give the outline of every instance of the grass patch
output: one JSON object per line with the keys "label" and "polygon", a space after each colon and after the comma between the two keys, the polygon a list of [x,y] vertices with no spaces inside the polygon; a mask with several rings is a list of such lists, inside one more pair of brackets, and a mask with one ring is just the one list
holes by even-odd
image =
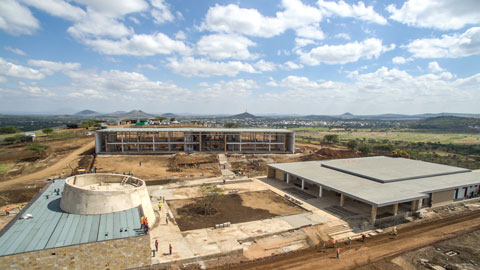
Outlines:
{"label": "grass patch", "polygon": [[0,175],[2,174],[9,168],[10,164],[0,164]]}

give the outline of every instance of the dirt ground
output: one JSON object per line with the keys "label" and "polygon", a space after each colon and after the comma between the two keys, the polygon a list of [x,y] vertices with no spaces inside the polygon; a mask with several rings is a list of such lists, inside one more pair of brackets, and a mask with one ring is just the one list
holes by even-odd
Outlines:
{"label": "dirt ground", "polygon": [[213,177],[221,175],[218,165],[217,155],[213,154],[202,154],[202,153],[187,155],[181,153],[173,155],[98,155],[93,166],[97,168],[97,172],[127,173],[130,172],[135,176],[147,181],[152,180],[166,179],[174,177],[179,178],[198,177],[202,176],[207,177]]}
{"label": "dirt ground", "polygon": [[409,252],[397,257],[385,259],[378,262],[372,263],[362,267],[358,270],[371,270],[375,269],[396,270],[408,270],[413,269],[418,270],[439,269],[454,270],[476,270],[480,269],[480,229],[446,241],[439,242],[433,245]]}
{"label": "dirt ground", "polygon": [[[392,264],[387,261],[396,256],[427,246],[435,247],[433,253],[427,250],[423,253],[411,252],[411,254],[422,254],[418,257],[412,256],[414,261],[425,256],[426,260],[441,264],[442,262],[439,258],[444,255],[435,256],[436,246],[445,251],[449,250],[458,251],[460,255],[467,252],[466,257],[458,257],[462,264],[462,268],[450,268],[454,269],[480,269],[478,268],[466,268],[462,263],[474,265],[468,260],[472,260],[478,265],[478,241],[474,238],[469,240],[469,244],[464,244],[463,240],[469,237],[468,233],[475,232],[476,236],[480,227],[480,211],[474,211],[426,223],[421,223],[398,229],[399,235],[395,240],[388,234],[382,234],[367,238],[366,243],[355,239],[350,246],[340,242],[337,246],[341,249],[340,259],[336,259],[336,253],[331,243],[328,243],[326,252],[322,253],[319,246],[296,252],[292,252],[261,260],[231,265],[225,265],[218,269],[328,269],[355,269],[370,270],[377,269],[386,270],[409,269],[435,269],[433,268],[420,268],[415,263],[413,268],[405,268],[406,264]],[[448,240],[446,246],[437,243],[444,240]],[[449,261],[456,262],[449,256]],[[466,238],[455,239],[460,236]]]}
{"label": "dirt ground", "polygon": [[176,200],[168,201],[168,204],[174,215],[178,225],[181,231],[212,227],[216,224],[227,222],[238,223],[264,219],[279,216],[289,215],[304,212],[305,210],[279,196],[271,191],[258,191],[245,193],[226,195],[219,204],[215,207],[216,213],[208,216],[203,215],[203,211],[198,204],[199,199],[194,199]]}

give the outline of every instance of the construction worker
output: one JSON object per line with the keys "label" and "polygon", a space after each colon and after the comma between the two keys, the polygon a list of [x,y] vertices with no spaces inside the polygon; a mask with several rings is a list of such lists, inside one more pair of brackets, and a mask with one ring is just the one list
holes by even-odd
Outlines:
{"label": "construction worker", "polygon": [[144,224],[145,218],[143,215],[141,218],[141,229],[145,228],[144,227]]}
{"label": "construction worker", "polygon": [[8,206],[6,206],[5,211],[6,215],[9,215],[9,210]]}
{"label": "construction worker", "polygon": [[158,251],[158,240],[155,240],[155,247],[157,253]]}
{"label": "construction worker", "polygon": [[172,255],[173,248],[171,243],[169,243],[169,254]]}
{"label": "construction worker", "polygon": [[336,240],[334,239],[332,240],[333,248],[336,248]]}
{"label": "construction worker", "polygon": [[362,241],[365,242],[366,238],[366,234],[364,233],[361,234],[362,237]]}
{"label": "construction worker", "polygon": [[167,215],[165,219],[166,221],[166,225],[168,225],[168,217]]}
{"label": "construction worker", "polygon": [[337,248],[336,251],[336,258],[339,259],[340,259],[340,248]]}
{"label": "construction worker", "polygon": [[160,201],[158,204],[159,211],[161,211],[162,204]]}
{"label": "construction worker", "polygon": [[326,244],[324,240],[321,248],[321,252],[324,253],[325,253]]}
{"label": "construction worker", "polygon": [[145,234],[148,234],[149,228],[148,220],[149,219],[145,218],[144,223],[144,230]]}
{"label": "construction worker", "polygon": [[393,238],[396,238],[398,233],[397,230],[396,225],[394,228],[393,226],[392,232]]}
{"label": "construction worker", "polygon": [[352,240],[351,237],[348,237],[346,244],[349,245],[350,245]]}

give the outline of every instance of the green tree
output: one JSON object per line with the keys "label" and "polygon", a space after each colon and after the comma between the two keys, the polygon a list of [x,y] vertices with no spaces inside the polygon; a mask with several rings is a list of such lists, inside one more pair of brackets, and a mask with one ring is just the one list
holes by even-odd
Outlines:
{"label": "green tree", "polygon": [[352,150],[353,150],[357,147],[358,143],[357,140],[349,140],[347,144],[347,147]]}
{"label": "green tree", "polygon": [[365,144],[361,144],[358,148],[358,149],[362,154],[367,155],[371,152],[371,149],[369,145]]}
{"label": "green tree", "polygon": [[0,134],[11,134],[21,132],[21,130],[13,126],[3,126],[5,127],[0,127]]}
{"label": "green tree", "polygon": [[53,129],[51,128],[44,128],[46,129],[42,129],[42,131],[43,133],[48,135],[49,134],[53,133]]}
{"label": "green tree", "polygon": [[4,137],[4,142],[8,144],[12,144],[16,142],[17,140],[17,138],[15,137],[6,137],[5,139]]}
{"label": "green tree", "polygon": [[167,119],[166,117],[157,117],[153,120],[161,122]]}
{"label": "green tree", "polygon": [[236,123],[225,123],[224,126],[226,128],[236,128],[240,126],[240,124]]}
{"label": "green tree", "polygon": [[323,137],[323,142],[329,144],[337,143],[339,142],[339,138],[337,134],[328,134]]}
{"label": "green tree", "polygon": [[214,209],[215,205],[219,203],[224,197],[224,190],[216,185],[214,184],[209,184],[205,183],[200,186],[200,190],[202,195],[201,205],[204,211],[204,215],[208,215],[212,214],[212,210]]}
{"label": "green tree", "polygon": [[375,145],[373,148],[376,152],[387,153],[391,154],[394,149],[394,146],[390,144],[378,144],[380,145]]}
{"label": "green tree", "polygon": [[39,144],[41,143],[34,142],[30,144],[24,149],[27,151],[31,151],[35,153],[39,158],[43,158],[45,155],[46,151],[49,147],[50,146]]}

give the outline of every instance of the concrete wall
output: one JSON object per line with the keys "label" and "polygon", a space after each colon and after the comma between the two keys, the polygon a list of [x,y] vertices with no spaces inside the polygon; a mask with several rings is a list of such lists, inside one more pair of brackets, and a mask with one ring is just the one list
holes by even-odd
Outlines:
{"label": "concrete wall", "polygon": [[277,170],[275,170],[275,178],[282,181],[284,180],[284,175],[283,171]]}
{"label": "concrete wall", "polygon": [[275,178],[275,169],[271,168],[272,167],[267,167],[267,177],[270,178]]}
{"label": "concrete wall", "polygon": [[[122,211],[141,206],[145,215],[148,219],[151,226],[155,223],[156,218],[145,183],[141,179],[135,178],[135,180],[140,182],[142,186],[136,187],[131,186],[122,190],[111,190],[107,191],[101,190],[90,190],[83,187],[85,185],[90,185],[101,181],[108,182],[115,182],[120,183],[125,176],[112,174],[85,174],[67,178],[64,188],[63,194],[60,203],[60,208],[64,211],[77,214],[103,214]],[[78,186],[73,183],[81,183]]]}
{"label": "concrete wall", "polygon": [[452,203],[454,198],[455,190],[446,190],[448,191],[444,191],[436,192],[432,193],[432,199],[431,204],[432,202],[432,207],[435,207]]}
{"label": "concrete wall", "polygon": [[132,237],[114,240],[83,244],[51,249],[36,251],[5,256],[0,257],[0,265],[1,269],[125,269],[134,268],[151,265],[151,257],[150,238],[147,234],[146,236]]}

